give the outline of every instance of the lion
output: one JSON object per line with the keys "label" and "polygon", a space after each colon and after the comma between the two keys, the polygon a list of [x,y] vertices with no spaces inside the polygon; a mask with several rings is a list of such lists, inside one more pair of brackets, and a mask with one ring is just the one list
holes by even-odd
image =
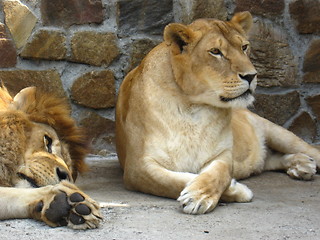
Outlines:
{"label": "lion", "polygon": [[9,92],[3,85],[0,89],[0,208],[0,219],[31,218],[42,221],[52,227],[65,226],[75,229],[97,228],[101,220],[101,216],[98,203],[93,200],[74,185],[72,182],[76,180],[78,172],[82,174],[87,168],[84,159],[88,151],[87,139],[83,131],[75,123],[71,117],[68,103],[64,99],[42,92],[35,87],[29,87],[22,90],[12,98]]}
{"label": "lion", "polygon": [[238,180],[269,170],[283,170],[294,179],[311,180],[320,164],[320,155],[319,151],[289,131],[247,110],[254,100],[253,94],[257,85],[257,71],[249,59],[250,47],[247,34],[253,22],[251,14],[247,11],[235,14],[230,21],[222,21],[214,19],[199,19],[188,25],[172,23],[164,28],[164,41],[149,52],[138,67],[129,72],[120,86],[116,109],[116,145],[118,157],[123,171],[123,180],[127,189],[179,200],[183,213],[194,214],[203,214],[212,211],[220,201],[229,202],[250,202],[253,197],[252,191]]}

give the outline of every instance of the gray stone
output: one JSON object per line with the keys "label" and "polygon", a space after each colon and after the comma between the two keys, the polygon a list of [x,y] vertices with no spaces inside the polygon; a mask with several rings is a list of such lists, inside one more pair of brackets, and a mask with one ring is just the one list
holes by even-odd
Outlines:
{"label": "gray stone", "polygon": [[186,24],[189,24],[195,20],[199,18],[214,18],[222,20],[226,20],[227,18],[227,9],[224,0],[192,0],[188,1],[182,0],[175,0],[176,7],[175,16],[179,22]]}
{"label": "gray stone", "polygon": [[31,41],[26,44],[20,55],[25,58],[45,59],[52,60],[62,60],[66,58],[67,49],[66,46],[66,38],[64,34],[60,31],[46,30],[40,29],[33,37]]}
{"label": "gray stone", "polygon": [[263,117],[279,125],[282,125],[294,115],[298,110],[300,106],[300,99],[298,91],[294,91],[284,94],[256,94],[255,98],[254,107],[252,110],[262,117]]}
{"label": "gray stone", "polygon": [[107,66],[119,55],[120,51],[117,45],[117,38],[115,34],[111,33],[103,33],[84,31],[82,32],[78,32],[74,34],[71,41],[71,45],[72,55],[70,60],[76,62],[84,63],[97,66],[105,65]]}
{"label": "gray stone", "polygon": [[41,10],[42,18],[44,25],[69,26],[75,24],[102,23],[104,15],[102,1],[100,0],[53,0],[41,0]]}
{"label": "gray stone", "polygon": [[115,122],[111,120],[102,117],[95,112],[89,111],[91,112],[85,112],[85,114],[82,114],[80,124],[86,131],[90,139],[92,152],[94,154],[104,155],[115,152]]}
{"label": "gray stone", "polygon": [[13,41],[9,38],[5,28],[5,25],[1,23],[0,24],[0,68],[6,68],[13,67],[16,65],[17,61],[17,54],[15,46]]}
{"label": "gray stone", "polygon": [[251,50],[251,54],[250,56],[258,72],[258,85],[263,87],[284,86],[296,86],[298,83],[298,78],[296,77],[297,71],[297,63],[292,53],[284,30],[276,26],[259,21],[256,21],[250,34]]}
{"label": "gray stone", "polygon": [[35,86],[41,89],[46,92],[54,93],[58,96],[65,97],[65,93],[63,89],[61,80],[58,72],[54,70],[32,71],[34,70],[15,70],[11,71],[0,71],[0,81],[2,81],[8,89],[13,95],[17,94],[20,90],[26,87]]}
{"label": "gray stone", "polygon": [[92,108],[97,109],[106,108],[115,106],[115,86],[114,77],[112,72],[108,70],[102,71],[95,71],[89,72],[85,74],[79,78],[75,80],[71,89],[71,96],[74,102],[81,105]]}
{"label": "gray stone", "polygon": [[131,70],[135,67],[139,65],[142,60],[147,54],[150,50],[154,48],[158,43],[149,39],[137,39],[132,42],[131,52],[130,59],[130,64],[127,72]]}
{"label": "gray stone", "polygon": [[3,8],[5,15],[5,22],[11,33],[13,39],[17,48],[23,47],[26,43],[37,21],[36,16],[32,13],[28,7],[17,0],[3,0]]}
{"label": "gray stone", "polygon": [[295,0],[297,1],[292,1],[289,5],[289,10],[292,18],[295,20],[297,29],[300,34],[320,33],[320,14],[319,16],[320,8],[320,4],[319,0]]}
{"label": "gray stone", "polygon": [[306,74],[304,76],[303,80],[304,82],[313,83],[320,83],[320,39],[312,41],[305,55],[304,60],[303,66],[303,70]]}
{"label": "gray stone", "polygon": [[119,18],[119,28],[121,36],[127,36],[138,33],[148,34],[155,35],[162,35],[165,26],[173,21],[172,0],[147,0],[149,1],[141,0],[118,0]]}
{"label": "gray stone", "polygon": [[313,142],[316,136],[317,128],[316,130],[316,125],[315,123],[309,114],[305,112],[302,112],[292,123],[288,129],[289,130],[291,131],[301,138],[310,143]]}
{"label": "gray stone", "polygon": [[284,13],[285,4],[284,0],[236,0],[236,5],[235,12],[244,11],[248,11],[252,14],[255,15],[259,15],[270,18],[280,16]]}
{"label": "gray stone", "polygon": [[317,116],[318,119],[320,119],[320,95],[314,95],[316,96],[307,97],[306,100],[308,104],[312,109],[313,113]]}

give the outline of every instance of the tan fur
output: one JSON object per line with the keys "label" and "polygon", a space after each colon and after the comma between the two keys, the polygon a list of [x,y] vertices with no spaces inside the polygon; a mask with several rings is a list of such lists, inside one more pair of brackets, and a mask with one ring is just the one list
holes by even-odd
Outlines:
{"label": "tan fur", "polygon": [[[34,218],[44,221],[51,226],[60,226],[63,217],[70,227],[83,229],[97,227],[100,216],[97,204],[72,184],[65,181],[75,181],[78,173],[86,170],[84,158],[88,150],[86,137],[81,129],[77,127],[75,121],[71,118],[68,104],[65,99],[58,98],[50,94],[46,94],[33,87],[23,89],[13,98],[3,85],[0,89],[0,191],[0,219],[17,218]],[[78,203],[70,206],[62,206],[67,209],[66,216],[60,216],[53,220],[48,220],[46,211],[57,195],[64,191],[69,198],[75,192],[87,197],[81,202],[89,207],[91,212],[86,218],[86,222],[82,224],[74,224],[68,219]],[[40,214],[34,209],[40,202],[42,205]]]}
{"label": "tan fur", "polygon": [[4,110],[8,108],[8,106],[12,103],[13,99],[12,98],[8,92],[4,85],[3,84],[0,88],[0,110]]}
{"label": "tan fur", "polygon": [[247,11],[235,15],[231,21],[225,22],[213,19],[200,19],[187,26],[180,24],[169,24],[164,31],[164,42],[153,49],[145,58],[140,65],[127,75],[120,88],[116,110],[116,124],[117,150],[120,163],[124,171],[124,183],[128,189],[171,198],[177,198],[186,213],[199,214],[213,210],[219,200],[227,201],[250,202],[253,196],[249,188],[235,180],[248,177],[266,170],[285,170],[291,177],[307,180],[311,179],[320,165],[320,152],[286,130],[252,113],[245,108],[255,100],[252,95],[257,85],[256,71],[249,58],[250,47],[246,35],[252,24],[252,17]]}

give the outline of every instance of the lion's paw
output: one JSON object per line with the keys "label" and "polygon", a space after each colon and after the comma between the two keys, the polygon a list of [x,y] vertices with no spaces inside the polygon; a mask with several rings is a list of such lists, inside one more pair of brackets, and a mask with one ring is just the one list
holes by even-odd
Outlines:
{"label": "lion's paw", "polygon": [[99,209],[99,205],[93,200],[72,184],[66,182],[62,182],[51,189],[42,200],[37,203],[34,210],[41,216],[36,217],[45,222],[50,226],[54,227],[61,226],[67,226],[74,229],[88,229],[97,228],[102,218]]}
{"label": "lion's paw", "polygon": [[207,193],[204,193],[200,190],[192,190],[189,185],[189,187],[187,187],[181,192],[180,196],[177,200],[179,201],[181,206],[184,213],[191,214],[202,214],[207,213],[213,210],[216,206],[218,204],[219,198]]}
{"label": "lion's paw", "polygon": [[287,173],[290,177],[302,180],[311,180],[316,173],[316,162],[311,158],[307,155],[300,153],[296,154],[291,154],[285,157],[287,161],[289,166],[288,165]]}

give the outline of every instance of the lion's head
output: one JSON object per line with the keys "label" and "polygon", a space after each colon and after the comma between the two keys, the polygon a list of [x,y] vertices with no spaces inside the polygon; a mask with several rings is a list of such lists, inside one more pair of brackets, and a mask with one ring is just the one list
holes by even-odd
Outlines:
{"label": "lion's head", "polygon": [[76,126],[75,122],[70,115],[69,105],[65,99],[56,97],[50,94],[43,93],[33,86],[22,90],[13,98],[9,94],[5,87],[0,88],[0,169],[0,185],[9,186],[27,186],[38,187],[51,184],[55,184],[62,180],[74,181],[77,177],[77,173],[85,171],[86,167],[84,162],[84,158],[87,153],[87,140],[81,129]]}
{"label": "lion's head", "polygon": [[172,56],[172,66],[176,81],[181,89],[193,102],[213,105],[219,107],[245,107],[252,103],[254,99],[252,94],[256,87],[257,83],[257,73],[249,58],[250,45],[246,35],[252,24],[252,15],[248,12],[237,13],[229,22],[212,19],[203,19],[197,20],[188,26],[176,23],[170,24],[165,28],[164,37],[166,44],[171,48]]}

